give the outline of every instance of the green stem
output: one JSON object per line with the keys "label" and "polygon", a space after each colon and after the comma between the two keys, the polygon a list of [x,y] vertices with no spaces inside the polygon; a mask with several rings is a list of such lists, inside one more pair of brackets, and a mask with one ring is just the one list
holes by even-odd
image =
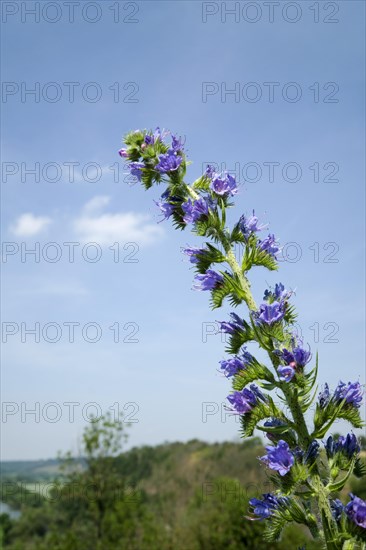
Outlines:
{"label": "green stem", "polygon": [[299,438],[299,442],[305,449],[310,445],[311,440],[304,416],[298,401],[298,395],[297,388],[293,389],[284,385],[283,384],[282,389],[285,396],[291,412],[294,422],[296,426]]}
{"label": "green stem", "polygon": [[190,185],[186,184],[184,184],[187,190],[189,195],[190,195],[192,199],[197,200],[201,197],[194,191]]}
{"label": "green stem", "polygon": [[226,249],[226,255],[228,263],[233,271],[237,276],[241,284],[245,296],[245,300],[250,310],[257,310],[257,306],[253,297],[250,290],[250,285],[248,280],[243,273],[237,261],[234,253],[231,246],[229,250]]}
{"label": "green stem", "polygon": [[[256,310],[257,306],[253,297],[250,291],[250,286],[249,282],[243,273],[237,261],[230,242],[228,241],[223,232],[222,231],[221,238],[221,242],[227,255],[227,261],[233,271],[239,279],[245,295],[246,297],[246,302],[250,310]],[[193,190],[191,186],[185,184],[187,190],[192,199],[196,200],[199,199],[199,195]],[[225,210],[221,209],[223,212],[223,223],[225,220]]]}
{"label": "green stem", "polygon": [[[310,474],[317,496],[317,504],[323,529],[319,529],[318,533],[326,543],[328,550],[336,550],[340,547],[332,540],[334,534],[337,533],[337,526],[332,514],[329,501],[329,492],[325,487],[320,477],[318,468],[317,468]],[[305,449],[310,445],[311,439],[299,401],[297,389],[283,385],[282,390],[290,409],[293,420],[297,430],[299,444]],[[252,311],[258,309],[250,290],[250,284],[237,261],[231,244],[225,234],[224,228],[220,236],[221,243],[226,253],[226,259],[232,270],[240,282],[248,308]],[[190,186],[186,185],[187,190],[190,196],[196,201],[199,196]],[[274,367],[278,366],[278,358],[270,352],[268,352]],[[314,537],[315,535],[315,530],[311,530]]]}
{"label": "green stem", "polygon": [[[337,529],[336,523],[332,515],[328,497],[328,492],[324,486],[318,472],[318,468],[311,476],[315,484],[318,501],[319,512],[322,519],[322,523],[323,529],[318,531],[321,537],[324,537],[328,550],[335,550],[338,546],[327,537],[327,532],[336,533]],[[311,442],[311,439],[305,419],[298,400],[298,394],[297,389],[283,385],[282,390],[284,394],[292,415],[294,423],[296,426],[300,445],[306,449]],[[242,272],[231,246],[229,250],[223,242],[227,257],[228,262],[234,273],[238,276],[246,298],[246,302],[250,310],[257,310],[256,304],[250,290],[250,286],[249,282]],[[269,353],[271,361],[276,366],[278,359]],[[314,529],[312,535],[316,535]]]}

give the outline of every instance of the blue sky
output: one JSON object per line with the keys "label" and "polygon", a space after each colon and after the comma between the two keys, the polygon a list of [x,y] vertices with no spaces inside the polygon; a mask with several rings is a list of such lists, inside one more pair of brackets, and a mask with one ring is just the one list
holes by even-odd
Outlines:
{"label": "blue sky", "polygon": [[[230,384],[217,373],[218,361],[226,356],[220,334],[203,337],[203,331],[213,331],[215,321],[224,319],[231,309],[210,312],[207,294],[191,291],[193,273],[182,257],[181,246],[198,243],[188,232],[174,232],[168,223],[161,223],[154,201],[159,195],[157,188],[148,193],[126,178],[118,154],[122,136],[131,129],[161,126],[185,136],[190,160],[189,179],[195,179],[209,161],[237,171],[242,188],[230,221],[254,209],[280,239],[288,256],[277,274],[258,269],[250,274],[255,297],[259,301],[266,286],[279,281],[296,290],[295,301],[304,338],[320,356],[320,384],[327,380],[334,386],[340,379],[365,381],[364,302],[364,2],[295,2],[288,8],[281,1],[270,23],[266,4],[241,2],[236,16],[226,13],[236,2],[120,2],[119,21],[114,22],[116,2],[103,1],[85,11],[75,6],[75,20],[72,24],[63,2],[36,17],[22,12],[22,4],[34,8],[35,2],[3,2],[3,137],[2,160],[3,307],[2,396],[3,402],[3,460],[54,457],[58,450],[78,449],[78,439],[91,412],[103,409],[123,410],[134,423],[130,433],[129,446],[199,438],[211,441],[234,439],[238,434],[238,423],[221,412]],[[39,322],[40,342],[25,331]],[[39,261],[24,251],[39,246]],[[70,323],[76,323],[73,343],[69,338]],[[202,408],[213,412],[202,421]],[[75,257],[72,263],[68,254],[73,245]],[[34,168],[40,177],[26,172]],[[268,177],[272,165],[275,177]]]}

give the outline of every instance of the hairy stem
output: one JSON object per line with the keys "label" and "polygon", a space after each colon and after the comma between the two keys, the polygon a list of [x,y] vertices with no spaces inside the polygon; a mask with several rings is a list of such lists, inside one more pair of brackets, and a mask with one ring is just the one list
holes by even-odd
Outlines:
{"label": "hairy stem", "polygon": [[[337,531],[337,526],[333,517],[328,496],[328,492],[323,483],[320,477],[318,468],[316,468],[310,475],[312,479],[312,485],[316,493],[316,502],[319,513],[319,529],[313,529],[312,534],[314,537],[319,536],[326,544],[328,550],[337,550],[340,546],[333,541],[333,536]],[[289,386],[283,385],[282,390],[292,415],[297,431],[299,443],[303,449],[307,449],[311,442],[311,438],[309,433],[302,409],[299,402],[297,389]],[[225,234],[225,229],[218,235],[226,254],[226,259],[234,274],[238,277],[245,297],[245,301],[250,311],[257,310],[257,306],[250,289],[250,284],[237,261],[236,257],[231,244]],[[185,184],[188,192],[193,200],[197,200],[199,196],[190,186]],[[268,354],[276,370],[279,362],[277,357],[269,351]]]}
{"label": "hairy stem", "polygon": [[[319,510],[323,529],[319,529],[318,535],[325,540],[328,550],[335,550],[339,547],[327,536],[327,532],[337,533],[337,526],[332,514],[327,492],[320,477],[317,469],[311,476],[313,479],[317,495],[317,503]],[[299,442],[302,448],[307,449],[311,441],[307,425],[300,405],[298,399],[298,393],[296,388],[293,389],[284,385],[282,389],[293,418],[294,424],[296,425]],[[230,249],[226,249],[227,259],[230,266],[239,279],[246,297],[246,302],[250,310],[256,310],[257,308],[255,301],[251,293],[249,282],[242,272],[231,246]],[[276,358],[269,352],[271,361],[276,366]],[[226,243],[222,242],[225,248]],[[315,533],[313,530],[313,537]]]}
{"label": "hairy stem", "polygon": [[257,306],[253,297],[250,290],[250,284],[248,280],[243,273],[238,263],[237,263],[235,255],[231,247],[227,252],[227,260],[234,273],[235,273],[240,281],[243,290],[245,295],[245,300],[248,306],[249,310],[257,310]]}

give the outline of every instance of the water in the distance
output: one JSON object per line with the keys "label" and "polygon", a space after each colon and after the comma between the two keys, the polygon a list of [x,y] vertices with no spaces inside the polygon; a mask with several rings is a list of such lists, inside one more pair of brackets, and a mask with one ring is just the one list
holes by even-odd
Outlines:
{"label": "water in the distance", "polygon": [[12,509],[12,508],[8,506],[9,505],[1,501],[0,502],[0,514],[7,514],[9,515],[11,519],[17,519],[20,517],[21,513],[20,511]]}

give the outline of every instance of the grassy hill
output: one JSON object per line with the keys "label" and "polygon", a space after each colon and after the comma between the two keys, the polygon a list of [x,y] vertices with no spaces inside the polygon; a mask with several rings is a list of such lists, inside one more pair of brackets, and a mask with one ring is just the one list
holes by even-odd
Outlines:
{"label": "grassy hill", "polygon": [[[288,527],[279,543],[268,543],[263,540],[263,522],[247,520],[248,500],[272,490],[267,469],[256,459],[264,453],[263,443],[258,437],[238,443],[229,442],[210,444],[195,439],[185,443],[167,443],[155,447],[147,446],[132,449],[108,460],[100,471],[91,477],[84,461],[78,460],[74,462],[73,480],[81,487],[97,479],[105,494],[100,502],[105,507],[101,529],[106,531],[101,543],[95,541],[91,535],[99,514],[92,501],[88,502],[78,494],[76,499],[68,501],[63,498],[53,500],[44,495],[35,502],[31,484],[39,481],[39,487],[54,479],[60,479],[60,487],[67,487],[67,478],[60,470],[60,460],[12,462],[1,463],[3,488],[8,482],[13,483],[11,493],[3,501],[22,512],[21,518],[13,523],[6,520],[3,527],[5,546],[11,550],[172,550],[237,550],[254,547],[258,550],[296,550],[306,544],[306,550],[314,550],[318,546],[309,539],[309,534],[296,524]],[[365,482],[352,479],[345,493],[352,489],[365,499],[366,487]],[[112,471],[114,477],[105,483]],[[123,495],[116,490],[123,486]],[[14,491],[17,482],[20,490]]]}

